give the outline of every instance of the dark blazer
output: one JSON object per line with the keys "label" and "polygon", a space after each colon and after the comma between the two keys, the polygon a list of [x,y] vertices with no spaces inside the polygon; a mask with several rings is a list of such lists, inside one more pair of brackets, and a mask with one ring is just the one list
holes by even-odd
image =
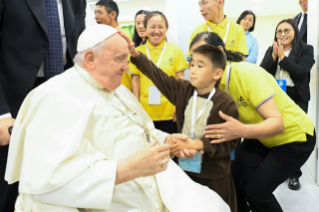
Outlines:
{"label": "dark blazer", "polygon": [[[309,45],[304,45],[301,49],[299,53],[297,61],[295,63],[291,58],[285,57],[281,62],[280,60],[279,64],[285,71],[289,72],[290,76],[292,80],[295,85],[295,87],[303,102],[307,103],[310,99],[310,90],[309,86],[310,78],[310,71],[314,63],[315,64],[313,47]],[[260,65],[262,67],[271,74],[275,76],[277,70],[278,60],[274,61],[272,55],[272,47],[269,47]]]}
{"label": "dark blazer", "polygon": [[[44,60],[47,50],[49,44],[46,18],[44,9],[43,0],[0,0],[0,29],[1,33],[0,50],[0,115],[10,112],[14,118],[15,117],[25,97],[32,88],[37,76],[40,67]],[[67,45],[67,62],[65,69],[69,68],[73,66],[73,59],[76,53],[77,41],[80,34],[85,28],[86,4],[86,0],[63,0],[63,11]]]}
{"label": "dark blazer", "polygon": [[[302,14],[304,14],[302,12],[300,13],[296,16],[292,18],[296,23],[298,27]],[[301,35],[301,37],[304,43],[307,44],[307,25],[305,31],[303,35]]]}

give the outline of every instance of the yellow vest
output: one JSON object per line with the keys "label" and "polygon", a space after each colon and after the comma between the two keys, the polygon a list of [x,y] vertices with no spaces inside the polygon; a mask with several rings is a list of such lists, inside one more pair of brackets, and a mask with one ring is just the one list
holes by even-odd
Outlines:
{"label": "yellow vest", "polygon": [[[130,63],[130,72],[135,75],[140,75],[140,102],[143,107],[153,121],[157,121],[172,120],[174,107],[162,94],[161,96],[161,105],[148,105],[149,93],[149,87],[154,86],[153,82],[138,70],[134,64]],[[176,78],[176,73],[179,72],[184,71],[188,66],[183,53],[179,47],[173,44],[167,43],[164,53],[160,62],[159,68],[170,76],[175,76]],[[156,66],[159,60],[162,53],[163,48],[166,42],[165,39],[159,46],[155,47],[151,45],[149,41],[144,45],[137,47],[137,50],[141,52],[147,56],[146,44],[149,49],[151,60]]]}
{"label": "yellow vest", "polygon": [[[235,100],[237,104],[241,122],[245,124],[257,124],[263,122],[264,120],[257,110],[264,102],[271,98],[275,100],[277,106],[283,118],[285,128],[283,133],[264,139],[259,139],[266,147],[270,148],[293,142],[302,142],[306,141],[306,133],[313,136],[314,130],[314,124],[308,115],[297,105],[287,95],[278,85],[274,77],[260,67],[247,62],[231,62],[231,68],[228,92]],[[225,91],[226,72],[228,65],[226,66],[219,88]]]}
{"label": "yellow vest", "polygon": [[[231,51],[243,53],[243,54],[248,56],[249,52],[247,48],[245,35],[244,31],[242,27],[236,23],[229,21],[229,29],[225,44],[225,49]],[[223,41],[227,30],[228,17],[226,15],[225,18],[221,23],[217,25],[212,23],[213,22],[207,21],[200,25],[193,31],[191,36],[189,45],[190,45],[194,37],[198,34],[202,32],[209,32],[210,28],[210,31],[216,33],[220,36]]]}

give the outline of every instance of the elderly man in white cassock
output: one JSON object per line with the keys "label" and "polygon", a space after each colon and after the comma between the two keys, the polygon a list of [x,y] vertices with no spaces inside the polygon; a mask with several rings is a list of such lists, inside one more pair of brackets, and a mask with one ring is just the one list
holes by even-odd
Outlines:
{"label": "elderly man in white cassock", "polygon": [[114,28],[104,25],[96,25],[86,29],[80,37],[78,43],[78,53],[75,59],[75,66],[64,73],[53,78],[36,89],[28,95],[20,109],[14,128],[10,143],[8,161],[5,179],[10,183],[20,181],[19,189],[20,193],[16,203],[16,212],[74,212],[78,211],[105,212],[109,211],[116,212],[184,212],[188,211],[215,212],[230,212],[229,208],[215,192],[190,180],[182,170],[175,164],[169,161],[169,145],[164,143],[170,142],[173,137],[177,139],[186,139],[181,135],[169,135],[155,129],[150,118],[130,91],[120,84],[123,72],[128,70],[128,64],[127,60],[129,53],[128,43]]}

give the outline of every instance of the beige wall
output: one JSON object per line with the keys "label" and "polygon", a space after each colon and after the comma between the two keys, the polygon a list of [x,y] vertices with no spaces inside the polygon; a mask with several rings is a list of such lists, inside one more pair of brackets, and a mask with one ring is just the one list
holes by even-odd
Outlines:
{"label": "beige wall", "polygon": [[[257,64],[258,65],[260,64],[263,58],[266,51],[271,44],[272,46],[272,42],[274,38],[275,29],[277,25],[281,20],[294,17],[297,14],[292,14],[290,15],[284,15],[264,16],[260,16],[256,17],[256,21],[255,29],[252,33],[257,39],[259,47],[259,50]],[[231,18],[229,19],[235,22],[237,21],[237,17],[235,18]]]}

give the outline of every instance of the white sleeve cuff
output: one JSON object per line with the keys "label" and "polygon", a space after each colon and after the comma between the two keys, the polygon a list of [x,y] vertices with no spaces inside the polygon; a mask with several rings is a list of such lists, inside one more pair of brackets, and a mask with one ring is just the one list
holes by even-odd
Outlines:
{"label": "white sleeve cuff", "polygon": [[54,191],[38,195],[34,195],[34,199],[45,203],[68,207],[83,208],[105,209],[109,209],[111,205],[115,184],[117,168],[117,161],[100,160],[95,162],[74,178],[69,182],[62,187]]}
{"label": "white sleeve cuff", "polygon": [[12,118],[12,117],[11,113],[6,113],[2,115],[0,115],[0,119],[8,118]]}

